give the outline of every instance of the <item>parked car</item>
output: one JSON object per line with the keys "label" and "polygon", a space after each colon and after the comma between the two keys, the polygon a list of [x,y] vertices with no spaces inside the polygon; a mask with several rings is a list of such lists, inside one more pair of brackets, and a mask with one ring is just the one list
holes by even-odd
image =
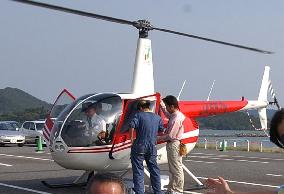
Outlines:
{"label": "parked car", "polygon": [[[24,142],[29,143],[36,143],[37,139],[41,136],[42,138],[45,121],[44,120],[40,120],[38,121],[25,121],[20,129],[20,131],[25,135],[26,141]],[[43,143],[45,143],[44,140]]]}
{"label": "parked car", "polygon": [[19,130],[21,126],[19,122],[15,121],[5,121],[5,122],[10,124],[18,131]]}
{"label": "parked car", "polygon": [[22,147],[23,146],[25,142],[25,138],[24,134],[18,131],[19,124],[17,122],[13,121],[0,121],[0,145],[2,146],[6,144],[16,144],[20,147]]}

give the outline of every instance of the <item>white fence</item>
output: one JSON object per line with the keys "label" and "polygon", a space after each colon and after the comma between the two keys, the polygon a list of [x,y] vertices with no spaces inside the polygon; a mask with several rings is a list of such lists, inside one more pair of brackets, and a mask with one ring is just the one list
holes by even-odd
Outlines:
{"label": "white fence", "polygon": [[[275,148],[271,146],[271,144],[269,140],[261,140],[257,142],[255,141],[251,142],[249,139],[225,139],[209,140],[206,138],[200,138],[198,142],[199,145],[203,145],[204,143],[204,149],[208,149],[208,146],[211,145],[215,145],[215,149],[217,150],[221,149],[225,151],[228,148],[226,147],[235,148],[245,148],[249,153],[251,146],[252,142],[253,144],[255,148],[255,144],[258,147],[260,152],[263,152],[264,148]],[[270,144],[270,146],[266,146],[268,147],[265,146],[269,144]]]}

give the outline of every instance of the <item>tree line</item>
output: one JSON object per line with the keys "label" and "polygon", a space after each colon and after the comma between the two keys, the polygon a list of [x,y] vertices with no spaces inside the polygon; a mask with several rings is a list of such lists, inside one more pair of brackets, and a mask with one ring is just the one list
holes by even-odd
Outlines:
{"label": "tree line", "polygon": [[46,108],[42,107],[37,107],[39,108],[32,108],[26,109],[23,111],[14,112],[3,114],[0,115],[0,121],[16,121],[21,123],[25,121],[37,120],[41,119],[45,119],[48,113],[48,111]]}

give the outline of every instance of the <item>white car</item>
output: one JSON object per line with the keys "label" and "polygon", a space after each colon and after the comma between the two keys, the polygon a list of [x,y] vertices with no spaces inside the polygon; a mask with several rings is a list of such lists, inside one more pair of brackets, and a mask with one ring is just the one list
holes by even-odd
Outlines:
{"label": "white car", "polygon": [[25,137],[21,132],[17,131],[18,129],[17,123],[16,122],[8,121],[1,121],[0,124],[0,145],[2,146],[6,144],[16,144],[20,147],[22,147],[24,145],[25,141]]}
{"label": "white car", "polygon": [[[44,120],[40,120],[38,121],[25,121],[20,129],[21,132],[25,135],[26,143],[36,143],[37,139],[41,136],[42,138],[45,121]],[[44,141],[43,142],[44,144]]]}

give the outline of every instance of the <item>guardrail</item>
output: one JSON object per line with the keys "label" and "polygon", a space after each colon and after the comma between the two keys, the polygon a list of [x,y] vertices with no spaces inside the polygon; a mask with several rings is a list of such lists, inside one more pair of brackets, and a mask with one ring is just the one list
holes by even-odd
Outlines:
{"label": "guardrail", "polygon": [[229,142],[230,143],[233,145],[232,147],[236,148],[238,144],[242,143],[240,142],[245,142],[246,144],[246,149],[249,153],[250,149],[250,141],[247,139],[218,139],[213,142],[213,141],[210,142],[207,138],[202,138],[204,139],[200,139],[199,142],[201,141],[204,142],[204,149],[208,149],[208,145],[211,143],[211,144],[215,144],[215,148],[216,150],[220,149],[224,151],[225,151],[228,146]]}
{"label": "guardrail", "polygon": [[273,144],[267,139],[268,140],[258,140],[260,141],[245,139],[225,139],[227,138],[221,139],[216,139],[210,140],[210,138],[199,138],[198,145],[200,147],[206,149],[214,149],[222,151],[226,151],[228,149],[227,148],[231,150],[240,150],[250,152],[250,151],[254,151],[265,152],[265,151],[272,152],[283,152],[283,151]]}
{"label": "guardrail", "polygon": [[261,141],[260,142],[260,152],[263,152],[263,143],[268,142],[266,143],[270,143],[270,140],[263,140]]}

